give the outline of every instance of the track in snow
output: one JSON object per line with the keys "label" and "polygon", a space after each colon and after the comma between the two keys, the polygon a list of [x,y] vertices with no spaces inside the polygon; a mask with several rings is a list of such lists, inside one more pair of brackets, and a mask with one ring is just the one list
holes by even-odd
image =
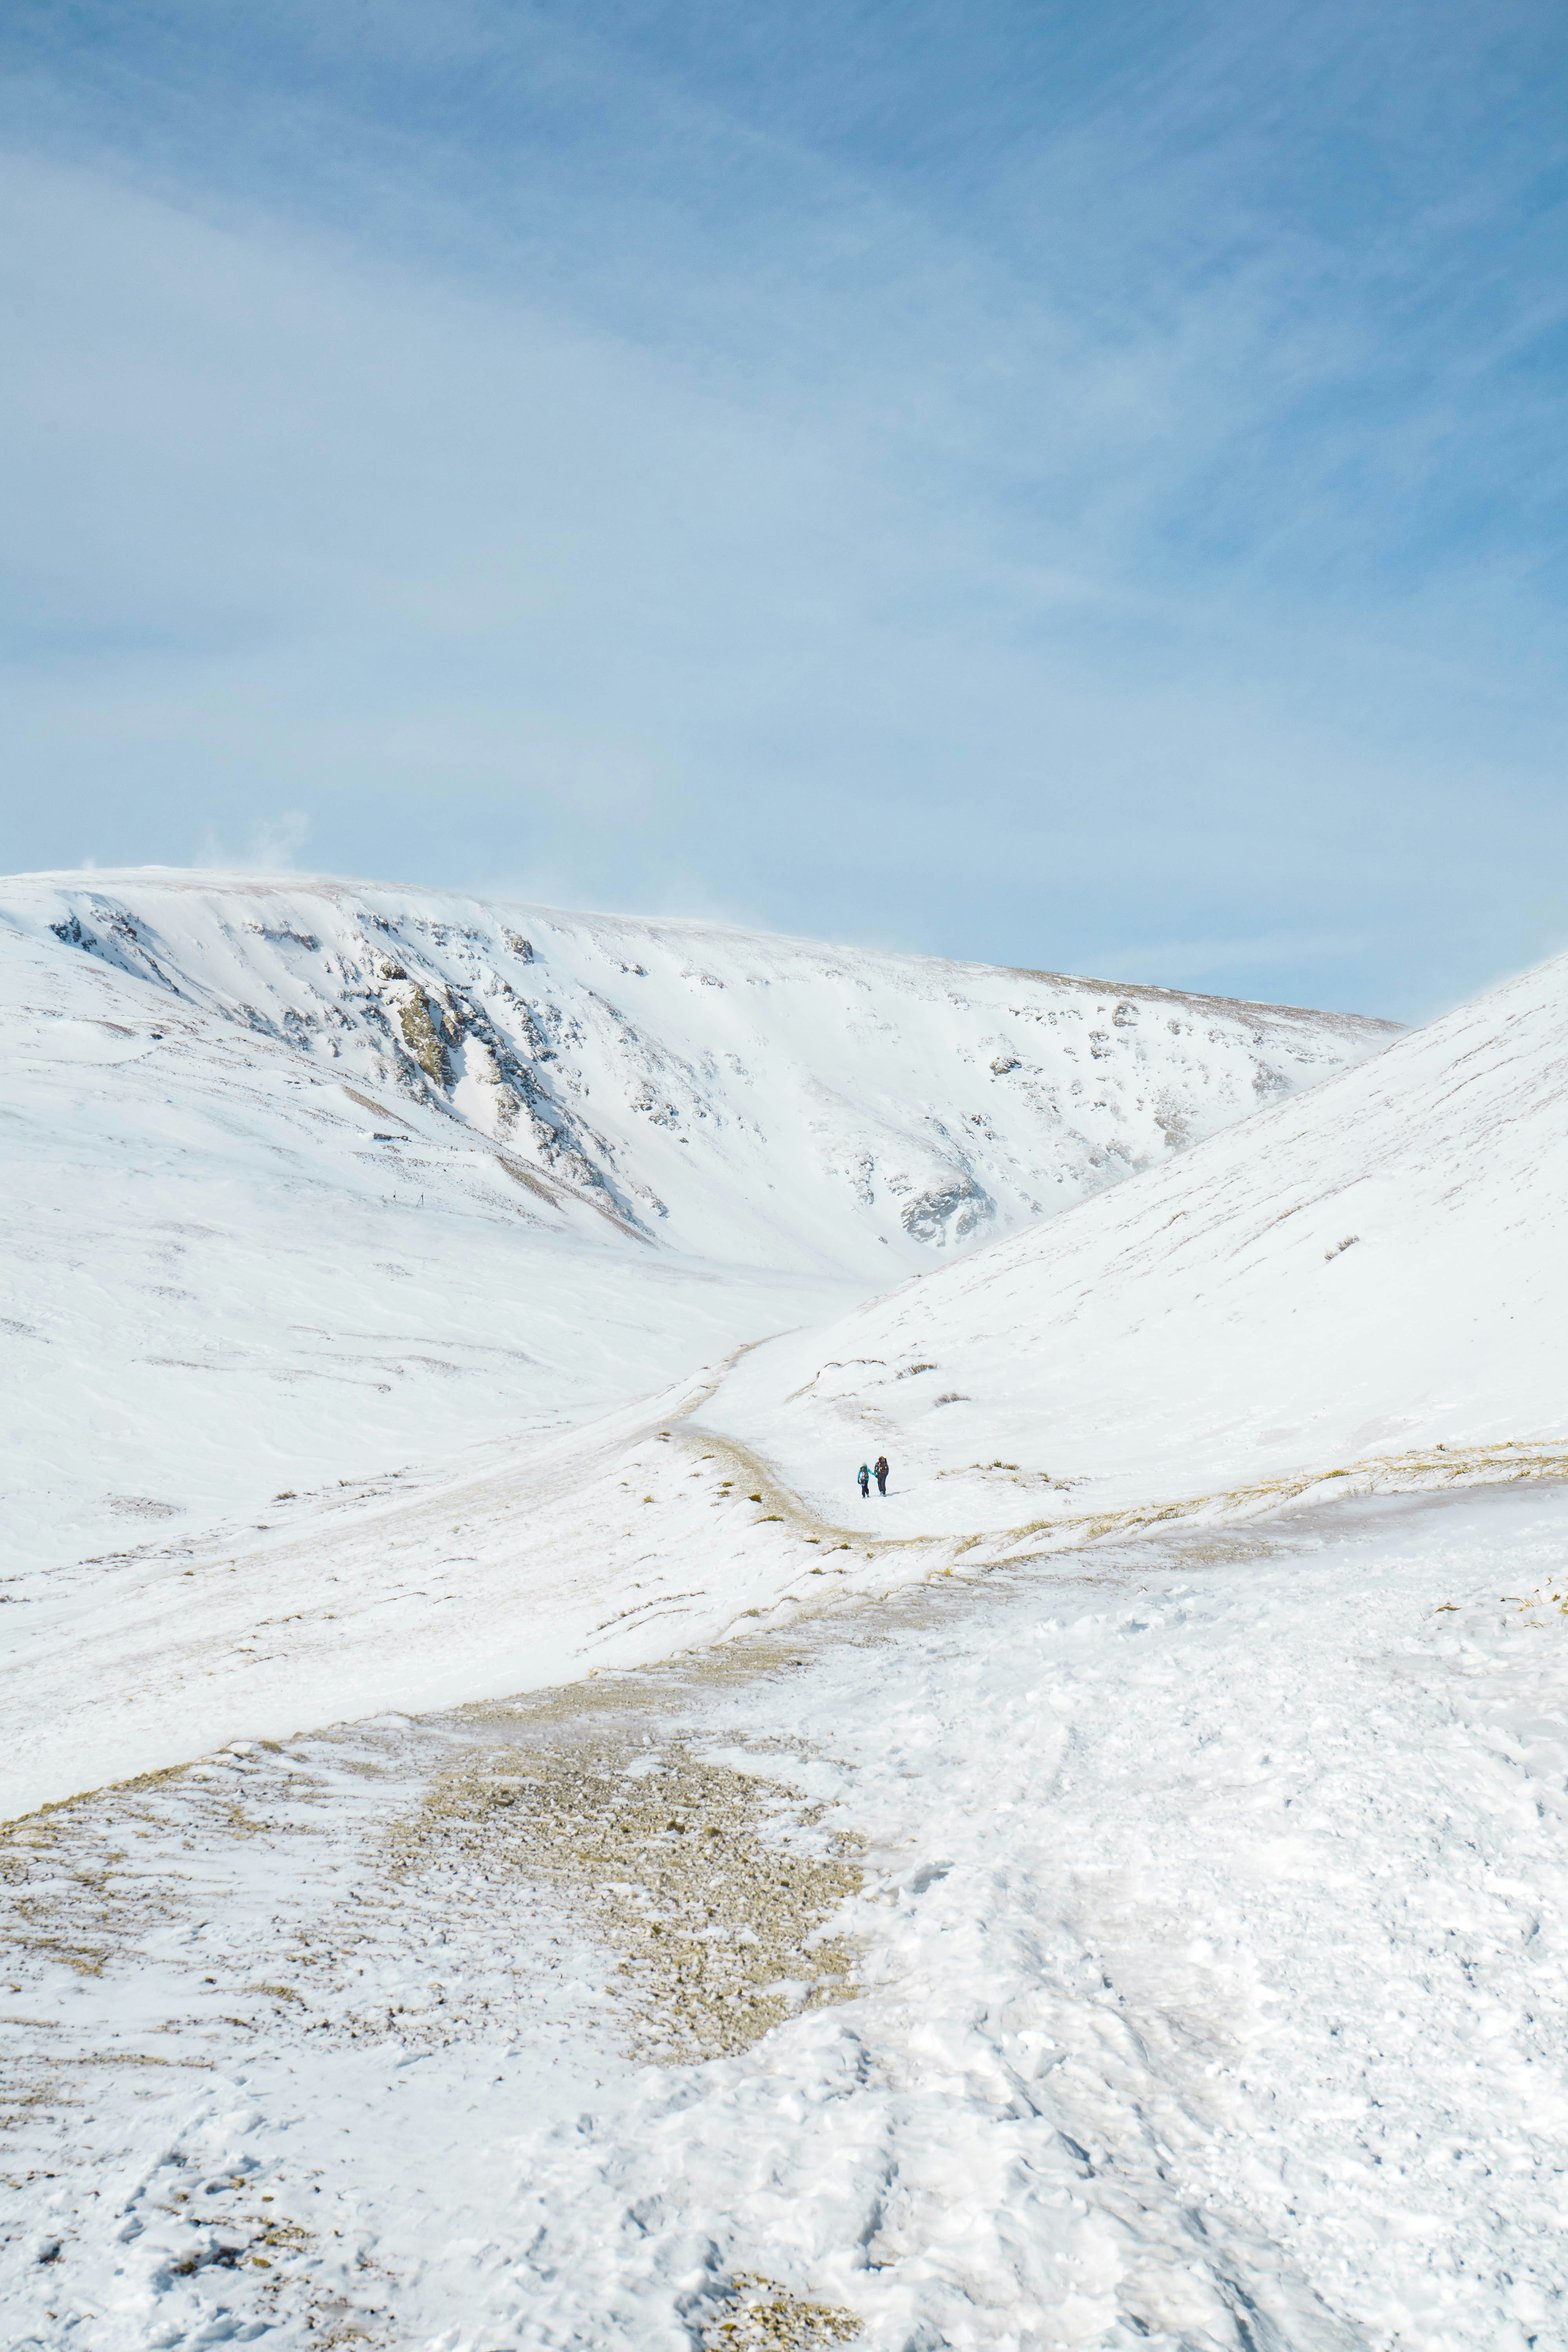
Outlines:
{"label": "track in snow", "polygon": [[[6,2253],[3,2307],[20,2343],[121,2352],[266,2329],[282,2352],[353,2326],[368,2345],[428,2348],[693,2346],[747,2275],[863,2321],[867,2352],[919,2345],[1463,2352],[1564,2343],[1562,2180],[1568,2154],[1563,1674],[1568,1496],[1546,1489],[1321,1512],[1194,1545],[1150,1540],[1086,1562],[939,1587],[555,1699],[293,1741],[53,1813],[8,1849],[31,1890],[9,1998],[54,2063],[10,2142],[25,2237]],[[635,2063],[636,2000],[584,1885],[527,1884],[510,1835],[476,1829],[433,1895],[390,1879],[402,1832],[434,1786],[531,1747],[647,1784],[678,1751],[782,1794],[771,1835],[782,1853],[861,1840],[866,1887],[829,1925],[862,1943],[857,1998],[806,2009],[750,2050],[672,2072]],[[693,1804],[669,1845],[706,1826]]]}

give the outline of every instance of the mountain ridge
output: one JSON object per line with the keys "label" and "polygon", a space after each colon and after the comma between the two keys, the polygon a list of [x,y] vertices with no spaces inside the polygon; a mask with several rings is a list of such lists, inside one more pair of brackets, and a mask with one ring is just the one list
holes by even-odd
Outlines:
{"label": "mountain ridge", "polygon": [[[299,877],[227,877],[157,870],[26,877],[0,884],[12,915],[117,969],[437,1108],[497,1141],[510,1136],[576,1187],[606,1196],[619,1215],[682,1246],[757,1261],[777,1251],[778,1202],[760,1220],[754,1209],[789,1157],[789,1185],[837,1255],[858,1228],[858,1267],[886,1281],[869,1248],[889,1245],[910,1262],[1049,1213],[1398,1034],[1395,1024],[1015,968],[823,945],[710,922],[575,914],[533,905]],[[705,1181],[677,1164],[696,1141]]]}

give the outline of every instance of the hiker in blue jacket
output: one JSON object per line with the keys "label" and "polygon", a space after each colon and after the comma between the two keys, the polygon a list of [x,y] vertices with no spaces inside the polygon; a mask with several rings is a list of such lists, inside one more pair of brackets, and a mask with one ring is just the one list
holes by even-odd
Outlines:
{"label": "hiker in blue jacket", "polygon": [[869,1466],[863,1463],[857,1473],[857,1481],[863,1498],[868,1497],[869,1486],[871,1475]]}

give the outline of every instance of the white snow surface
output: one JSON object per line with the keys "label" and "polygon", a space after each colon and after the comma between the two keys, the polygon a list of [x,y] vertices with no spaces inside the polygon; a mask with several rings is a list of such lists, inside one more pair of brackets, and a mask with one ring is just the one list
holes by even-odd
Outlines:
{"label": "white snow surface", "polygon": [[[415,2352],[709,2352],[857,2341],[868,2352],[1568,2352],[1567,1440],[1554,1302],[1563,1255],[1565,962],[1545,967],[1415,1036],[1071,982],[346,887],[163,876],[26,878],[0,891],[7,1208],[6,1707],[0,1831],[0,2341],[20,2352],[170,2352],[228,2343]],[[972,1087],[1014,1081],[1003,1000],[1113,1076],[1077,1121],[1000,1090],[973,1141]],[[1265,1055],[1322,1084],[1131,1173],[1162,1056],[1201,1127],[1258,1097]],[[854,1465],[887,1450],[891,1491],[860,1500]],[[736,2029],[711,2054],[680,2039],[704,2015]],[[935,1268],[868,1300],[884,1265]]]}
{"label": "white snow surface", "polygon": [[714,1423],[752,1446],[811,1507],[852,1526],[867,1517],[849,1483],[858,1464],[884,1453],[894,1465],[889,1496],[869,1505],[879,1533],[906,1536],[1016,1528],[1019,1543],[1076,1538],[1094,1521],[1172,1506],[1268,1504],[1325,1477],[1406,1472],[1415,1485],[1458,1473],[1498,1476],[1568,1444],[1568,1356],[1562,1306],[1568,1280],[1568,958],[1559,958],[1391,1045],[1373,1058],[1251,1118],[1109,1195],[857,1307],[829,1329],[781,1339],[747,1356],[706,1411]]}
{"label": "white snow surface", "polygon": [[[14,1734],[0,1765],[0,1811],[19,1810],[110,1776],[175,1761],[216,1738],[375,1706],[443,1703],[567,1674],[609,1623],[637,1625],[652,1541],[620,1524],[637,1450],[740,1345],[832,1317],[894,1276],[1090,1192],[1281,1090],[1311,1082],[1386,1042],[1388,1024],[666,924],[325,882],[151,871],[19,878],[0,884],[0,1135],[8,1227],[0,1295],[7,1395],[0,1456]],[[746,1517],[742,1559],[710,1545],[684,1590],[687,1635],[710,1635],[807,1570]],[[368,1510],[365,1543],[342,1532]]]}
{"label": "white snow surface", "polygon": [[233,1027],[292,1047],[313,1075],[394,1089],[392,1108],[433,1108],[448,1133],[511,1144],[639,1229],[704,1260],[853,1275],[881,1286],[931,1254],[1050,1213],[1382,1046],[1396,1031],[1387,1023],[925,958],[828,947],[705,924],[634,920],[365,885],[149,871],[0,882],[0,919],[49,945],[73,945],[102,968],[153,985],[139,1005],[216,1014]]}
{"label": "white snow surface", "polygon": [[361,1100],[284,1040],[184,1002],[72,949],[9,934],[0,955],[0,1012],[7,1044],[0,1132],[8,1237],[0,1283],[7,1398],[0,1467],[7,1574],[32,1577],[238,1515],[247,1529],[271,1515],[271,1499],[447,1457],[479,1437],[558,1429],[723,1355],[746,1338],[828,1313],[866,1288],[826,1268],[715,1267],[657,1247],[616,1222],[595,1190],[562,1181],[390,1086]]}
{"label": "white snow surface", "polygon": [[[1083,1561],[942,1582],[729,1653],[728,1673],[644,1674],[544,1719],[503,1707],[233,1748],[200,1769],[60,1810],[0,1849],[15,1901],[6,1957],[7,2242],[0,2257],[0,2333],[19,2352],[129,2352],[235,2342],[435,2352],[694,2352],[699,2344],[843,2342],[826,2332],[719,2336],[753,2277],[861,2322],[864,2352],[991,2347],[1012,2352],[1555,2352],[1568,2342],[1568,1870],[1565,1866],[1568,1500],[1561,1488],[1321,1510],[1223,1545],[1143,1539]],[[778,1791],[780,1852],[858,1839],[865,1876],[830,1926],[860,1940],[851,2000],[786,2017],[753,2049],[673,2068],[638,2061],[628,2037],[626,1979],[581,1908],[518,1875],[501,1828],[536,1800],[517,1742],[535,1760],[581,1746],[613,1806],[691,1753]],[[455,1760],[499,1790],[432,1871],[397,1865],[397,1834]],[[690,1805],[664,1843],[706,1833]]]}

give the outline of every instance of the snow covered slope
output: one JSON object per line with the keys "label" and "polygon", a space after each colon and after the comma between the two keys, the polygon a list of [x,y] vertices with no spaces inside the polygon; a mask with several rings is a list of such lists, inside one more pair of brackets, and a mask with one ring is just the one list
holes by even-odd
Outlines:
{"label": "snow covered slope", "polygon": [[7,1246],[0,1262],[0,1507],[6,1599],[32,1592],[26,1571],[183,1538],[188,1528],[237,1509],[247,1525],[277,1516],[269,1498],[438,1457],[495,1433],[553,1429],[656,1388],[755,1335],[840,1311],[865,1286],[764,1268],[712,1270],[651,1245],[615,1216],[601,1188],[575,1188],[408,1096],[347,1087],[292,1047],[79,950],[0,933],[0,1023],[5,1041],[0,1139]]}
{"label": "snow covered slope", "polygon": [[[426,899],[238,886],[99,881],[0,887],[5,1407],[8,1685],[0,1818],[118,1779],[0,1833],[13,2010],[0,2048],[13,2196],[0,2236],[0,2338],[58,2352],[135,2352],[264,2336],[284,2352],[352,2336],[380,2352],[783,2342],[1016,2347],[1471,2352],[1563,2343],[1563,1632],[1568,959],[1109,1191],[1168,1078],[1199,1123],[1307,1050],[1349,1061],[1379,1033],[1107,991],[1103,1027],[1069,984],[649,926],[530,916],[510,978]],[[1229,1540],[1163,1525],[1073,1561],[941,1576],[1101,1534],[1222,1483],[1228,1514],[1391,1445],[1412,1477],[1558,1468],[1554,1490],[1285,1514]],[[1002,1001],[1057,1035],[1058,1095],[963,1134],[971,1085],[1013,1080]],[[658,987],[634,1022],[600,971],[612,950]],[[888,1501],[848,1492],[853,1464],[885,1446],[896,1467]],[[961,1250],[1054,1197],[1100,1193],[987,1249]],[[632,1097],[660,1054],[671,1076],[651,1129]],[[152,1540],[69,1565],[81,1539],[117,1527]],[[924,1260],[932,1270],[846,1314],[881,1271]],[[371,1713],[484,1697],[442,1721]],[[826,1335],[743,1342],[830,1315]],[[867,1153],[862,1198],[833,1138]]]}
{"label": "snow covered slope", "polygon": [[757,1448],[813,1504],[858,1527],[867,1512],[849,1485],[857,1463],[885,1450],[894,1464],[893,1491],[868,1506],[882,1533],[1041,1527],[1228,1489],[1289,1483],[1377,1456],[1426,1450],[1425,1475],[1443,1476],[1447,1455],[1506,1475],[1509,1449],[1568,1444],[1568,1349],[1563,1306],[1568,1270],[1568,957],[1506,984],[1298,1100],[1283,1103],[1060,1219],[859,1307],[826,1333],[779,1340],[742,1362],[704,1417]]}
{"label": "snow covered slope", "polygon": [[1386,1025],[823,949],[703,927],[581,918],[412,892],[164,872],[16,878],[0,885],[0,1133],[9,1243],[0,1283],[8,1407],[0,1453],[0,1506],[13,1564],[70,1559],[239,1508],[249,1520],[275,1492],[405,1465],[500,1432],[552,1429],[663,1386],[759,1336],[826,1318],[907,1266],[1105,1183],[1137,1161],[1384,1043]]}
{"label": "snow covered slope", "polygon": [[[906,1268],[1108,1183],[1137,1161],[1382,1045],[1386,1024],[816,947],[702,927],[583,918],[336,884],[164,874],[20,878],[0,885],[0,1163],[8,1234],[0,1273],[0,1496],[9,1646],[27,1658],[26,1717],[13,1714],[16,1802],[153,1763],[300,1702],[316,1716],[577,1671],[603,1620],[635,1631],[651,1601],[700,1635],[811,1572],[810,1535],[774,1536],[735,1496],[674,1586],[638,1565],[665,1535],[688,1557],[687,1521],[639,1498],[664,1486],[640,1456],[675,1405],[650,1406],[623,1432],[614,1413],[777,1331],[825,1323]],[[359,1544],[340,1505],[373,1499],[376,1528]],[[577,1452],[551,1452],[561,1433],[610,1413]]]}
{"label": "snow covered slope", "polygon": [[853,2342],[864,2352],[1562,2352],[1568,2314],[1563,2183],[1568,2168],[1568,1727],[1563,1709],[1568,1494],[1559,1488],[1308,1512],[1216,1549],[1156,1536],[1055,1568],[927,1585],[892,1603],[527,1703],[339,1727],[58,1806],[0,1841],[0,1878],[13,1902],[1,2058],[0,2342],[37,2352],[149,2352],[257,2341],[268,2352],[667,2352]]}
{"label": "snow covered slope", "polygon": [[511,1148],[653,1237],[708,1260],[849,1273],[882,1286],[945,1247],[992,1237],[1086,1195],[1375,1050],[1396,1033],[1390,1024],[920,958],[835,949],[705,925],[574,915],[428,892],[154,870],[18,879],[0,884],[0,916],[53,949],[58,943],[159,991],[146,1005],[219,1015],[245,1036],[291,1047],[310,1068]]}

